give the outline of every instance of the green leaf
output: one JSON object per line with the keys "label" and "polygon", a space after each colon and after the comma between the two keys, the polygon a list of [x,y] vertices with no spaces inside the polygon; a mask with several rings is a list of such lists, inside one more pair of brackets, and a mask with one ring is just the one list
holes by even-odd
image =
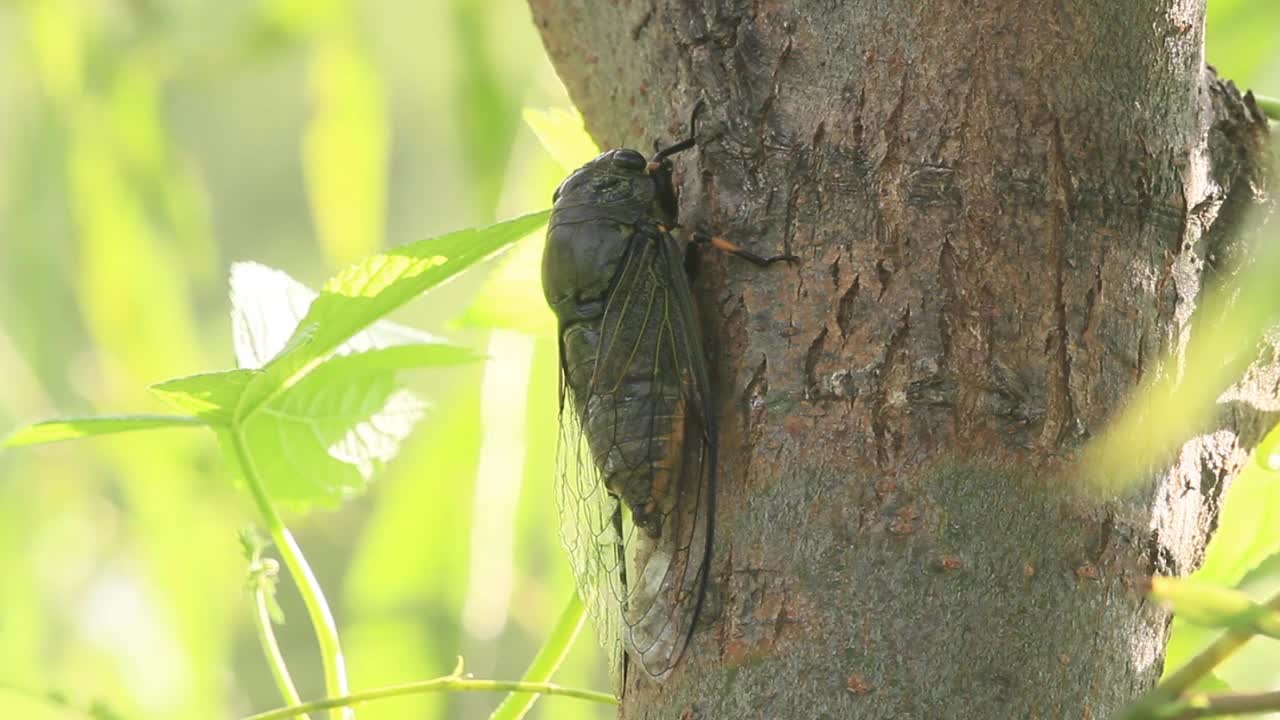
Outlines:
{"label": "green leaf", "polygon": [[[234,410],[244,404],[244,395],[267,371],[245,369],[171,381],[155,389],[170,401],[230,428],[240,423],[245,448],[271,498],[301,509],[313,504],[331,505],[362,491],[377,467],[391,459],[425,410],[425,405],[395,381],[396,371],[414,368],[447,366],[477,361],[483,357],[470,349],[445,343],[434,335],[380,320],[323,353],[322,360],[296,382],[267,396],[256,412],[235,417]],[[318,322],[299,323],[320,296],[280,270],[253,263],[236,263],[231,272],[233,327],[237,360],[242,366],[259,367],[276,356],[312,350],[323,325]]]}
{"label": "green leaf", "polygon": [[1231,589],[1187,580],[1156,576],[1152,581],[1151,595],[1172,608],[1182,619],[1197,625],[1280,638],[1280,612],[1255,602],[1244,593]]}
{"label": "green leaf", "polygon": [[1220,514],[1218,528],[1206,550],[1204,562],[1192,577],[1198,582],[1228,587],[1238,587],[1249,573],[1280,550],[1280,485],[1273,474],[1265,470],[1257,463],[1248,463],[1232,481]]}
{"label": "green leaf", "polygon": [[243,433],[250,458],[272,499],[302,510],[313,504],[332,506],[363,491],[375,471],[396,456],[402,443],[425,413],[427,405],[394,380],[397,370],[472,362],[480,357],[467,350],[443,344],[419,344],[390,347],[333,357],[244,420]]}
{"label": "green leaf", "polygon": [[553,337],[557,326],[555,318],[544,297],[541,282],[541,258],[545,244],[545,236],[538,235],[519,244],[501,260],[499,267],[487,277],[478,295],[459,320],[458,325],[462,327],[473,327],[511,329],[528,335]]}
{"label": "green leaf", "polygon": [[296,383],[327,356],[358,332],[425,291],[442,283],[544,224],[550,211],[541,211],[481,229],[469,229],[414,243],[371,257],[347,269],[328,281],[299,324],[293,338],[310,331],[310,340],[292,345],[264,367],[265,372],[250,383],[241,400],[237,415],[245,417],[278,393]]}
{"label": "green leaf", "polygon": [[19,429],[8,436],[0,445],[4,447],[19,447],[56,442],[94,436],[154,429],[181,427],[204,426],[204,421],[195,417],[172,415],[126,415],[60,419],[41,422]]}
{"label": "green leaf", "polygon": [[601,153],[598,146],[586,131],[581,117],[576,108],[553,108],[545,111],[529,108],[523,110],[523,119],[535,134],[542,146],[566,172],[573,172]]}
{"label": "green leaf", "polygon": [[[230,279],[232,310],[233,341],[238,365],[245,368],[261,368],[275,356],[311,342],[317,329],[313,322],[299,329],[299,323],[319,294],[280,270],[252,262],[240,262],[232,265]],[[334,351],[339,354],[397,345],[414,344],[445,343],[443,339],[426,332],[384,320],[373,323],[369,328],[353,336]]]}
{"label": "green leaf", "polygon": [[347,377],[378,371],[394,371],[418,368],[451,366],[480,361],[486,357],[468,348],[441,343],[429,343],[386,347],[354,354],[335,356],[318,367],[312,374],[321,373],[340,383]]}
{"label": "green leaf", "polygon": [[325,38],[314,50],[310,81],[315,111],[304,137],[304,166],[312,212],[324,248],[335,263],[346,264],[371,253],[382,243],[384,232],[388,139],[385,94],[380,76],[367,54],[349,34],[334,34]]}
{"label": "green leaf", "polygon": [[1254,451],[1254,458],[1262,469],[1271,473],[1280,472],[1280,424],[1276,424],[1266,435]]}
{"label": "green leaf", "polygon": [[178,409],[191,413],[213,425],[229,426],[241,393],[250,381],[260,371],[244,369],[202,374],[173,379],[149,387],[154,393]]}

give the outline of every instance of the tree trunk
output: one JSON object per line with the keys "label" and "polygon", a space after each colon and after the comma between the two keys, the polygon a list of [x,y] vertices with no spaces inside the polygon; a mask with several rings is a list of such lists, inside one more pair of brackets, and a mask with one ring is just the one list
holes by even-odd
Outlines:
{"label": "tree trunk", "polygon": [[892,2],[816,0],[530,0],[550,56],[601,146],[641,148],[680,139],[699,99],[698,151],[677,156],[683,225],[719,232],[758,254],[796,253],[801,263],[762,271],[731,259],[709,258],[695,283],[716,375],[722,436],[711,628],[696,635],[680,669],[661,685],[633,676],[620,715],[629,718],[1102,718],[1147,689],[1161,672],[1169,616],[1134,590],[1141,576],[1193,570],[1216,519],[1218,499],[1247,452],[1230,426],[1186,445],[1179,460],[1121,499],[1089,500],[1063,471],[1161,357],[1183,345],[1200,289],[1229,224],[1257,194],[1266,122],[1254,105],[1203,65],[1204,0]]}

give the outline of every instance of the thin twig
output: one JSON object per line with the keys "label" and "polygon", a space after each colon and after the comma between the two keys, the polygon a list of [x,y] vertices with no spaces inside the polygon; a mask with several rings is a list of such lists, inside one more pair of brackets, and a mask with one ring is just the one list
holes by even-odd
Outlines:
{"label": "thin twig", "polygon": [[[241,429],[235,428],[228,431],[247,486],[253,497],[267,529],[303,600],[317,638],[324,674],[326,694],[333,698],[349,695],[344,658],[340,644],[335,620],[319,583],[297,543],[281,519],[268,495],[249,452]],[[332,714],[332,720],[346,720],[352,716],[344,710]]]}
{"label": "thin twig", "polygon": [[249,716],[242,720],[281,720],[298,716],[306,712],[345,707],[380,699],[416,694],[446,691],[490,691],[531,693],[572,697],[604,704],[617,705],[617,700],[612,694],[545,683],[514,681],[481,680],[464,677],[462,673],[462,663],[460,657],[458,667],[449,675],[433,679],[357,692],[346,696],[310,701],[294,707],[282,708]]}
{"label": "thin twig", "polygon": [[[1184,665],[1162,681],[1122,715],[1122,720],[1133,720],[1152,717],[1170,717],[1162,711],[1169,706],[1178,703],[1181,696],[1199,680],[1210,673],[1220,664],[1257,635],[1247,632],[1226,631]],[[1263,604],[1270,609],[1280,610],[1280,593],[1276,593]],[[1203,714],[1188,717],[1204,717]]]}

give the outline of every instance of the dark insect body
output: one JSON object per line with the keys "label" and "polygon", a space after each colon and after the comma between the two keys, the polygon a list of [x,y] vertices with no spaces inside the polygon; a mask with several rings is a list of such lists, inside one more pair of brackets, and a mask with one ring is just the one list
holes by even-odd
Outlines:
{"label": "dark insect body", "polygon": [[[558,319],[561,385],[561,435],[558,453],[558,493],[563,535],[583,598],[609,656],[619,691],[627,653],[646,675],[661,680],[676,666],[691,636],[706,593],[712,543],[718,436],[707,361],[685,264],[686,246],[671,234],[679,223],[670,156],[695,145],[691,138],[656,152],[650,160],[632,149],[608,150],[571,175],[556,191],[543,261],[543,285],[547,300]],[[791,257],[760,258],[719,238],[695,237],[762,266]]]}

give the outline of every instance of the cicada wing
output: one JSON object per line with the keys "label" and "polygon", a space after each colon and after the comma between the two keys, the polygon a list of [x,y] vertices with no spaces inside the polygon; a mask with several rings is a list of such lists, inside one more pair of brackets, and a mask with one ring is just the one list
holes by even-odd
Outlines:
{"label": "cicada wing", "polygon": [[[611,470],[625,469],[648,480],[652,502],[641,504],[623,494],[624,541],[622,594],[618,595],[625,645],[640,668],[649,676],[661,679],[678,663],[691,636],[705,593],[712,533],[716,451],[716,435],[706,362],[680,246],[666,232],[635,236],[619,270],[604,313],[597,358],[586,415],[597,438],[595,458],[608,457]],[[613,427],[614,447],[601,448],[598,441],[603,427]],[[591,410],[609,408],[607,423]],[[639,388],[649,395],[647,399],[631,397]]]}
{"label": "cicada wing", "polygon": [[576,400],[562,373],[559,443],[557,449],[557,501],[560,514],[562,541],[569,555],[580,598],[590,614],[600,643],[608,658],[610,678],[614,690],[620,697],[622,686],[623,622],[618,598],[624,595],[623,525],[621,502],[606,490],[594,461],[578,415],[575,411]]}
{"label": "cicada wing", "polygon": [[646,674],[657,679],[663,679],[678,663],[690,639],[703,602],[709,561],[708,536],[711,531],[710,480],[711,467],[705,451],[688,453],[679,497],[665,519],[660,537],[655,539],[634,531],[628,535],[627,557],[631,567],[626,577],[634,578],[623,609],[626,645]]}

